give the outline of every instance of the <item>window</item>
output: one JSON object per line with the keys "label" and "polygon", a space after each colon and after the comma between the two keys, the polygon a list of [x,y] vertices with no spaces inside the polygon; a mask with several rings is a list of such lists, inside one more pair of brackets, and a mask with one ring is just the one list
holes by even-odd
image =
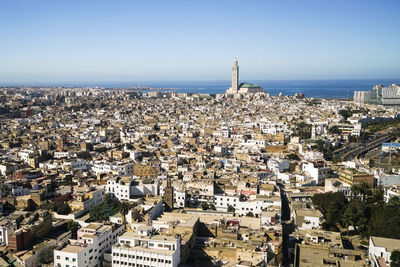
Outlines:
{"label": "window", "polygon": [[68,261],[69,261],[69,257],[65,257],[65,260]]}

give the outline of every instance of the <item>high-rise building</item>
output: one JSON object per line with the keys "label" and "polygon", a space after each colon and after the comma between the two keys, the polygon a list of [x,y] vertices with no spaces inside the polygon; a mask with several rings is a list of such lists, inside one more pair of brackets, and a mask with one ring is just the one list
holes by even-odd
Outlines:
{"label": "high-rise building", "polygon": [[232,91],[236,92],[238,91],[239,81],[239,68],[237,59],[235,57],[232,69]]}
{"label": "high-rise building", "polygon": [[396,106],[400,105],[400,85],[394,84],[385,87],[385,86],[379,84],[379,85],[374,86],[372,90],[368,91],[355,91],[353,99],[355,103],[361,103],[376,104],[392,106]]}
{"label": "high-rise building", "polygon": [[239,68],[237,59],[235,58],[233,63],[232,70],[232,85],[226,92],[227,94],[232,95],[244,95],[250,93],[265,93],[265,92],[260,86],[250,83],[240,83],[239,85]]}

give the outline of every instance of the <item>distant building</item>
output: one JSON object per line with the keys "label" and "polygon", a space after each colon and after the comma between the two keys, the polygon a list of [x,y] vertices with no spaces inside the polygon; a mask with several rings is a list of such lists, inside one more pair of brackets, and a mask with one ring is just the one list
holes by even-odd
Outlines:
{"label": "distant building", "polygon": [[383,152],[388,152],[398,150],[400,150],[400,143],[382,143],[381,147]]}
{"label": "distant building", "polygon": [[359,103],[377,104],[393,106],[394,105],[400,105],[400,85],[392,84],[392,85],[385,87],[382,85],[377,85],[370,91],[354,91],[354,102]]}
{"label": "distant building", "polygon": [[374,185],[374,175],[363,172],[358,172],[357,170],[353,169],[344,169],[339,172],[339,179],[344,182],[351,185],[356,184],[360,184],[364,182],[366,183],[371,187],[375,186]]}
{"label": "distant building", "polygon": [[240,83],[239,85],[239,68],[237,59],[235,57],[232,69],[232,85],[226,92],[227,94],[232,95],[240,95],[252,93],[265,93],[265,92],[260,86],[250,83]]}

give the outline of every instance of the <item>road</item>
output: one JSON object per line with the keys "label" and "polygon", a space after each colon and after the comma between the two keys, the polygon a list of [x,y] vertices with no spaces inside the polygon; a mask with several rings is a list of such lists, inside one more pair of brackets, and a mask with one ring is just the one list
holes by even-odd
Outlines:
{"label": "road", "polygon": [[374,136],[367,141],[354,144],[355,143],[351,143],[345,148],[343,148],[333,152],[333,156],[338,157],[342,159],[342,161],[352,160],[353,159],[357,156],[367,153],[371,150],[377,147],[381,146],[382,143],[394,140],[395,138],[391,133],[387,133],[385,134],[381,134]]}
{"label": "road", "polygon": [[289,240],[289,236],[292,232],[292,224],[290,220],[291,219],[290,214],[290,209],[288,201],[282,185],[279,185],[281,194],[281,205],[282,237],[282,248],[283,266],[288,267],[293,261],[294,260],[289,257],[288,250]]}

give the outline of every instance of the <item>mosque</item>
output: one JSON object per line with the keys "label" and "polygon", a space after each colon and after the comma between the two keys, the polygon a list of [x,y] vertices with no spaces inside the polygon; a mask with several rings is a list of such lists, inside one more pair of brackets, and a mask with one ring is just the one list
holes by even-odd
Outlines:
{"label": "mosque", "polygon": [[235,57],[232,69],[232,87],[229,88],[226,92],[226,94],[233,95],[243,95],[253,93],[265,93],[264,88],[263,90],[260,86],[250,83],[240,83],[239,85],[239,68],[237,59]]}

